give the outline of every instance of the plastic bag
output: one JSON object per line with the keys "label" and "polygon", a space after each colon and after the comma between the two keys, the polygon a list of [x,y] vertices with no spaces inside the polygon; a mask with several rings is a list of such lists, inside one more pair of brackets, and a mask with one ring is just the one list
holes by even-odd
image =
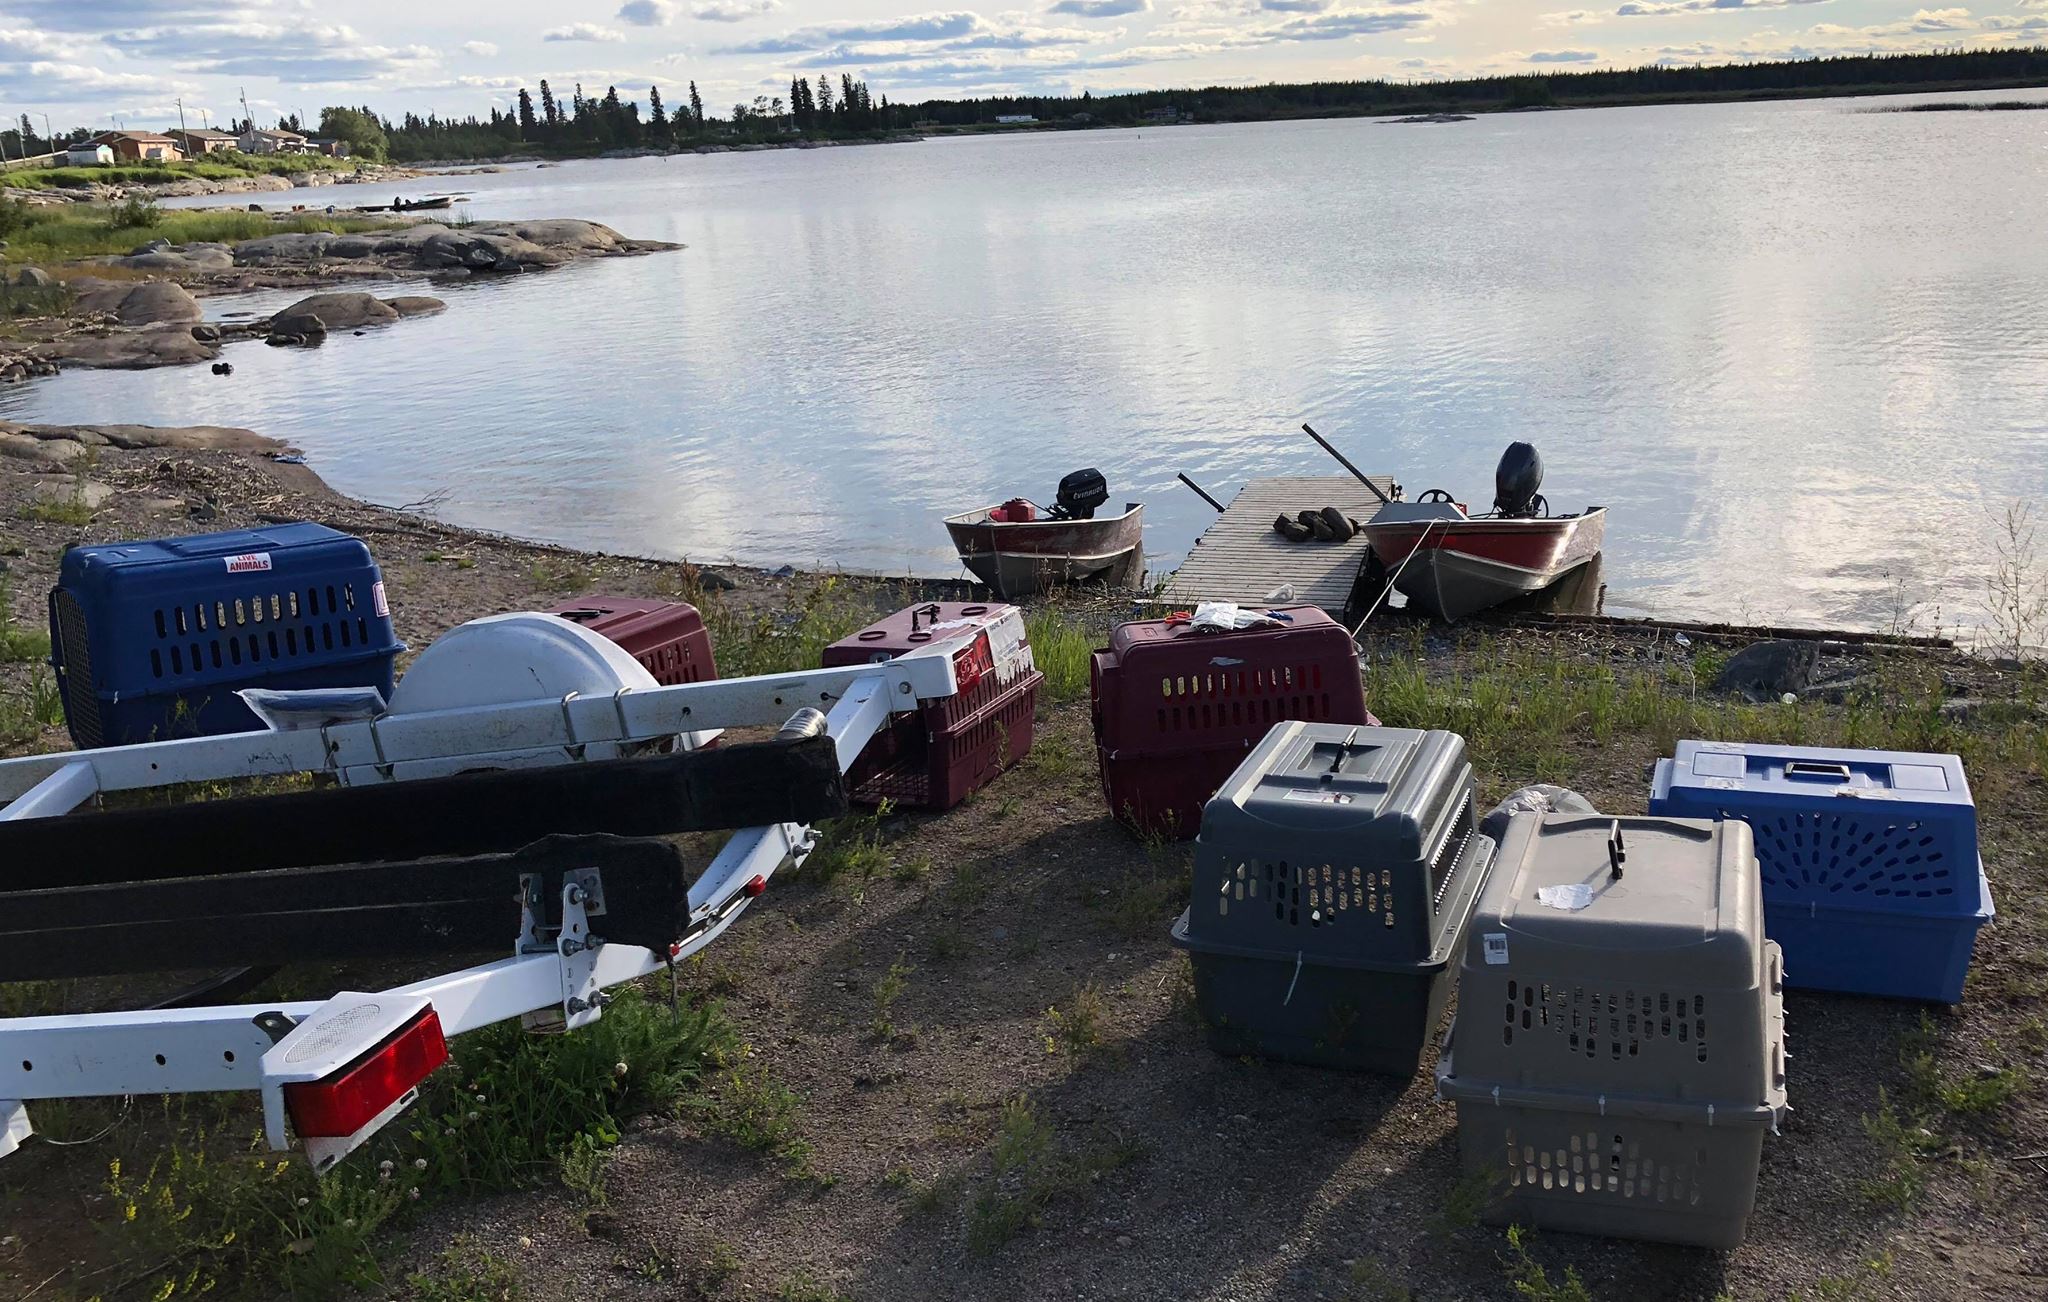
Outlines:
{"label": "plastic bag", "polygon": [[1556,785],[1538,784],[1517,790],[1502,801],[1481,820],[1479,831],[1499,843],[1511,818],[1517,813],[1537,813],[1594,814],[1598,812],[1585,797],[1574,791]]}

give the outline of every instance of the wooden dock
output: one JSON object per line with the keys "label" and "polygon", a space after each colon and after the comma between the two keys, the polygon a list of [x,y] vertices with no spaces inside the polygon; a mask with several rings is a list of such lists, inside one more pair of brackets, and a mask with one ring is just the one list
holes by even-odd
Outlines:
{"label": "wooden dock", "polygon": [[[1295,603],[1314,604],[1340,618],[1368,546],[1362,533],[1345,542],[1291,542],[1273,531],[1274,517],[1332,505],[1356,520],[1368,520],[1382,505],[1366,486],[1350,476],[1309,476],[1250,480],[1198,540],[1182,565],[1168,577],[1162,599],[1182,607],[1201,600],[1233,601],[1242,604],[1272,603],[1277,589],[1291,584]],[[1384,492],[1392,493],[1392,477],[1374,475],[1371,481]]]}

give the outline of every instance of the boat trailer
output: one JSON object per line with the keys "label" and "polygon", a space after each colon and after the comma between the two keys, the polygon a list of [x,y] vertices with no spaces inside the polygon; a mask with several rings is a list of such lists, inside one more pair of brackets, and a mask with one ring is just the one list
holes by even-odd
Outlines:
{"label": "boat trailer", "polygon": [[[984,629],[969,629],[894,660],[848,667],[663,687],[596,634],[545,615],[474,620],[426,650],[381,715],[336,719],[319,693],[278,693],[269,730],[0,760],[0,981],[206,968],[210,965],[472,953],[510,944],[509,957],[378,992],[345,992],[315,1000],[0,1019],[0,1157],[32,1134],[26,1104],[39,1099],[257,1090],[269,1146],[286,1150],[296,1132],[316,1172],[325,1172],[401,1112],[447,1054],[445,1038],[519,1016],[531,1030],[573,1031],[601,1017],[612,987],[672,966],[715,941],[782,868],[800,865],[817,843],[812,823],[846,812],[845,772],[892,715],[967,689]],[[109,793],[296,773],[328,776],[334,784],[313,791],[64,815]],[[478,700],[548,676],[511,661],[532,634],[583,656],[585,689],[542,699]],[[736,828],[693,882],[677,846],[656,836]],[[706,747],[722,730],[780,726],[773,740]]]}

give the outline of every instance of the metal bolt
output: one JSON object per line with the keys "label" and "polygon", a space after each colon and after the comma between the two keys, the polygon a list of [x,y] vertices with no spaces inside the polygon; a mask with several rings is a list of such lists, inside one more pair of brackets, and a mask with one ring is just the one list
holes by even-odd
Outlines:
{"label": "metal bolt", "polygon": [[568,890],[567,899],[571,904],[580,905],[584,902],[585,897],[581,886],[572,884]]}
{"label": "metal bolt", "polygon": [[565,1007],[569,1013],[574,1014],[585,1011],[592,1006],[579,997],[571,997],[566,1003]]}

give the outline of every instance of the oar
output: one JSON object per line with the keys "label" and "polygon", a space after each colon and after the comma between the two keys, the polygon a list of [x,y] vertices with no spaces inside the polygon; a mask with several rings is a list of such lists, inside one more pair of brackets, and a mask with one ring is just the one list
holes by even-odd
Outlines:
{"label": "oar", "polygon": [[1308,424],[1304,422],[1301,428],[1352,475],[1367,487],[1382,504],[1391,504],[1391,499],[1339,451]]}
{"label": "oar", "polygon": [[1220,514],[1225,511],[1224,506],[1184,473],[1177,472],[1177,478],[1199,496]]}

